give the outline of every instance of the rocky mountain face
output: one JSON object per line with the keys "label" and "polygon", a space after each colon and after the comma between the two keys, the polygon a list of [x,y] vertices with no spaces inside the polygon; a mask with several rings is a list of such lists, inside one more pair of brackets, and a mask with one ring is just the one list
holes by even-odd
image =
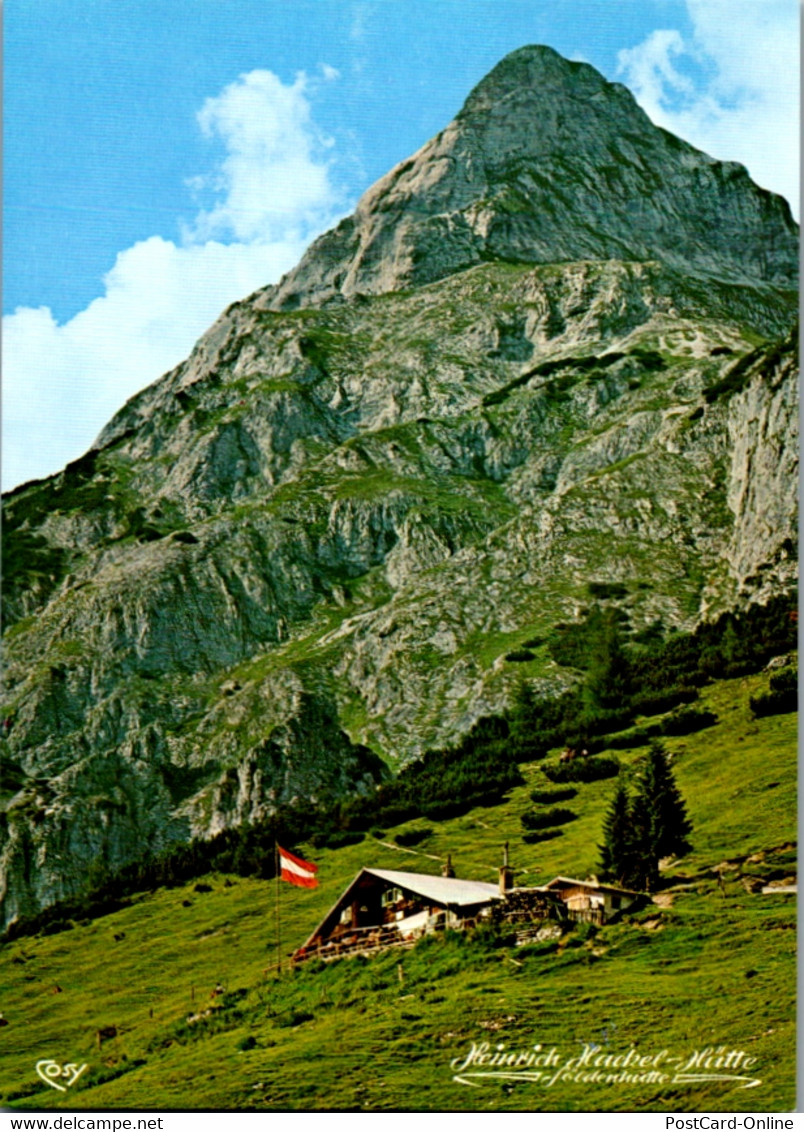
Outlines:
{"label": "rocky mountain face", "polygon": [[[594,582],[619,582],[622,606],[635,630],[659,621],[665,632],[787,589],[796,579],[797,369],[795,334],[797,231],[785,202],[753,185],[740,166],[719,163],[651,125],[625,89],[545,48],[523,48],[498,64],[444,131],[365,194],[353,217],[320,239],[282,282],[229,307],[181,365],[131,400],[108,425],[90,451],[55,477],[23,486],[4,498],[5,668],[0,892],[3,922],[79,891],[92,876],[171,843],[262,817],[276,804],[372,790],[391,767],[459,736],[480,716],[503,709],[518,679],[557,691],[574,677],[552,661],[543,642],[553,626],[582,615]],[[505,659],[527,640],[534,657],[524,664]]]}

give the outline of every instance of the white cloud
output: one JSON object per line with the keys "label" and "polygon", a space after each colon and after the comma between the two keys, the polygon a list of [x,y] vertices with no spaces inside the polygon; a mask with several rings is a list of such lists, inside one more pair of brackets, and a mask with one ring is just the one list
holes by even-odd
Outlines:
{"label": "white cloud", "polygon": [[694,91],[692,82],[676,70],[673,60],[689,51],[679,32],[674,30],[656,30],[637,48],[620,50],[618,57],[620,71],[626,73],[629,84],[640,100],[662,113],[671,95],[684,94],[692,95]]}
{"label": "white cloud", "polygon": [[213,177],[193,181],[196,188],[211,187],[224,194],[211,210],[202,210],[187,237],[198,241],[220,234],[245,241],[282,238],[320,225],[329,216],[337,203],[325,154],[333,143],[314,129],[307,94],[311,81],[301,72],[291,86],[286,86],[270,71],[255,70],[225,88],[218,97],[207,99],[197,118],[206,136],[223,140],[228,154]]}
{"label": "white cloud", "polygon": [[795,0],[686,0],[694,33],[685,40],[677,30],[656,30],[639,46],[619,52],[620,73],[647,113],[657,123],[719,159],[741,161],[757,183],[783,195],[797,213],[799,200],[799,8]]}
{"label": "white cloud", "polygon": [[3,319],[3,489],[53,473],[86,450],[111,416],[129,397],[181,361],[225,305],[278,278],[297,262],[309,240],[335,220],[339,197],[332,186],[326,148],[311,119],[307,78],[301,74],[290,87],[265,70],[243,76],[203,106],[198,118],[204,130],[223,139],[227,153],[213,175],[196,182],[196,187],[215,191],[213,207],[201,211],[181,245],[156,235],[119,253],[103,283],[105,292],[69,321],[59,326],[48,307],[19,309]]}
{"label": "white cloud", "polygon": [[122,252],[104,280],[105,293],[67,323],[59,326],[48,308],[21,308],[3,320],[3,481],[4,490],[29,479],[49,475],[83,453],[126,399],[186,357],[196,340],[230,302],[275,279],[296,263],[304,248],[303,241],[225,245],[216,241],[183,248],[156,235]]}

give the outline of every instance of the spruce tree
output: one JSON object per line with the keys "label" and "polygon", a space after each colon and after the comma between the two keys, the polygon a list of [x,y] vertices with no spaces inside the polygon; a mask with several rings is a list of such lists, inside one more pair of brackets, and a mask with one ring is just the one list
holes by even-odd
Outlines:
{"label": "spruce tree", "polygon": [[659,859],[653,848],[653,840],[651,810],[646,795],[640,792],[635,795],[631,808],[631,827],[632,847],[631,868],[628,886],[636,890],[654,891],[658,885],[659,873],[658,865]]}
{"label": "spruce tree", "polygon": [[603,878],[625,886],[630,886],[633,882],[635,850],[632,823],[631,802],[624,783],[618,783],[608,812],[603,823],[603,843],[600,847],[601,852],[600,865]]}
{"label": "spruce tree", "polygon": [[631,841],[631,852],[628,876],[631,888],[653,891],[659,884],[659,860],[670,855],[681,856],[690,850],[691,823],[686,813],[686,808],[671,771],[664,747],[655,739],[650,745],[645,768],[640,779],[638,789],[629,809],[629,825]]}
{"label": "spruce tree", "polygon": [[653,740],[649,749],[647,765],[640,784],[639,797],[644,803],[646,828],[643,835],[645,848],[656,861],[671,855],[681,856],[690,851],[691,847],[689,837],[692,827],[686,812],[685,804],[676,784],[664,748],[660,742]]}

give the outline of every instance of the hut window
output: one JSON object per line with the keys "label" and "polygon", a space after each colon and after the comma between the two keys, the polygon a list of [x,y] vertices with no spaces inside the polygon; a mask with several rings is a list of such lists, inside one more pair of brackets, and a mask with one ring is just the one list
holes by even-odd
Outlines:
{"label": "hut window", "polygon": [[402,900],[402,891],[398,888],[394,887],[382,893],[382,907],[388,907],[394,905]]}
{"label": "hut window", "polygon": [[346,906],[342,911],[340,917],[340,924],[351,924],[352,916],[352,910],[350,906]]}
{"label": "hut window", "polygon": [[613,910],[618,910],[621,905],[621,898],[618,896],[612,896],[611,901],[611,905]]}

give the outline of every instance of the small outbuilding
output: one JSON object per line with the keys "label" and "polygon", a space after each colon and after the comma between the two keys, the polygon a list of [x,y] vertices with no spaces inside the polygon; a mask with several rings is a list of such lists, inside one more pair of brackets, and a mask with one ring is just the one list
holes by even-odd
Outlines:
{"label": "small outbuilding", "polygon": [[586,880],[558,876],[540,889],[544,892],[554,893],[563,903],[572,919],[603,923],[629,908],[641,896],[637,892],[599,882],[594,878]]}

